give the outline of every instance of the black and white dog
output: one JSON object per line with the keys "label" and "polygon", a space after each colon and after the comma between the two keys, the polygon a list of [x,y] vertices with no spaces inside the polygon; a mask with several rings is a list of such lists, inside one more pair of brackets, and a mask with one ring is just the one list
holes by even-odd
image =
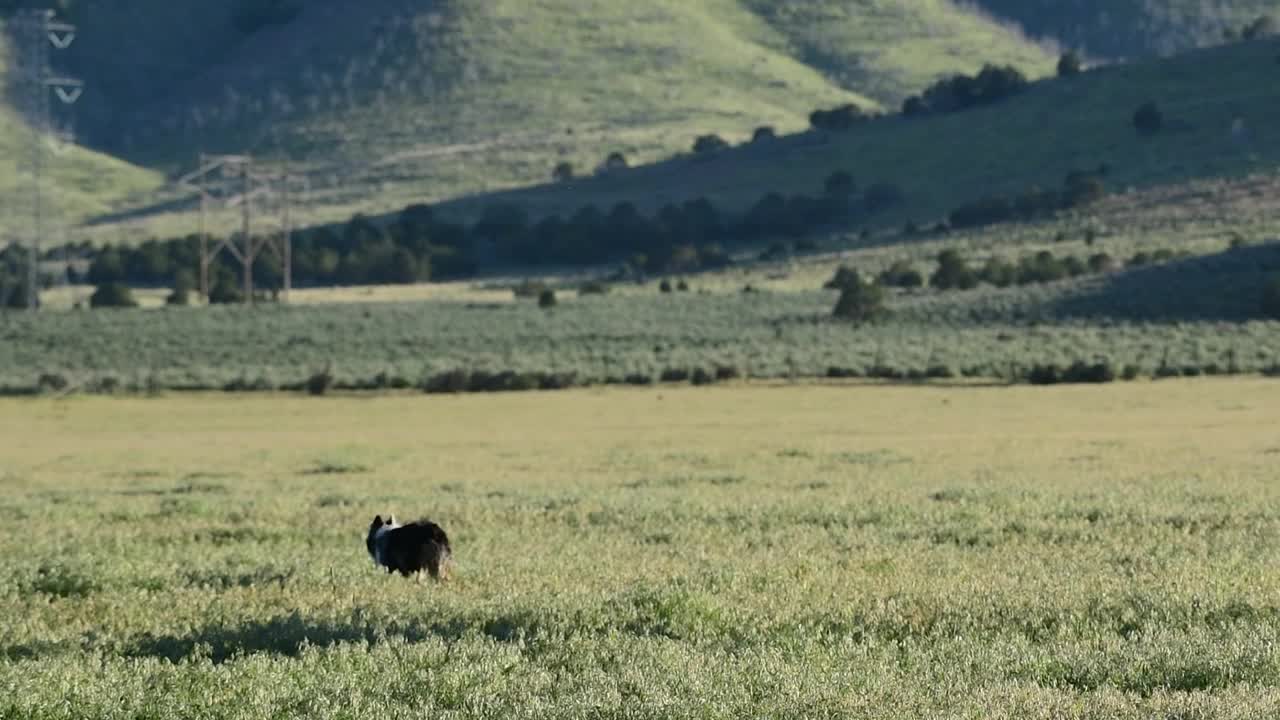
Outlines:
{"label": "black and white dog", "polygon": [[447,579],[451,548],[447,535],[440,526],[428,520],[422,520],[401,526],[392,515],[385,522],[380,515],[375,517],[369,528],[366,543],[368,551],[376,565],[386,568],[388,573],[397,572],[406,577],[426,571],[434,579]]}

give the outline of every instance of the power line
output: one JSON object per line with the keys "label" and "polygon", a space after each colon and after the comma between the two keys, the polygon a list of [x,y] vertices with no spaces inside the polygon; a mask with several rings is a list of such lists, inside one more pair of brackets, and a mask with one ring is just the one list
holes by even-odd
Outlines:
{"label": "power line", "polygon": [[34,312],[39,306],[41,248],[48,209],[43,191],[46,140],[55,136],[59,140],[69,140],[68,133],[54,133],[50,96],[51,90],[65,106],[74,104],[83,92],[83,83],[76,79],[54,74],[51,68],[51,51],[68,49],[76,38],[76,27],[56,20],[56,13],[52,10],[27,10],[17,14],[13,25],[20,47],[18,80],[24,113],[33,135],[28,163],[31,177],[32,225],[28,250],[27,307]]}

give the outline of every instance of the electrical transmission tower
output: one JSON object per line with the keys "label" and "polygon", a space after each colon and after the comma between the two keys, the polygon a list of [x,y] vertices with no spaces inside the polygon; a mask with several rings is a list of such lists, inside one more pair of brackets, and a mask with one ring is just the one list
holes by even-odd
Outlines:
{"label": "electrical transmission tower", "polygon": [[28,251],[27,307],[34,312],[39,306],[40,262],[42,241],[45,234],[49,200],[43,193],[46,142],[74,140],[69,130],[55,130],[50,99],[51,90],[65,106],[74,104],[83,93],[83,83],[76,79],[55,74],[51,66],[51,51],[69,48],[76,36],[75,26],[57,21],[54,10],[29,10],[18,13],[11,25],[19,45],[16,89],[24,116],[32,130],[32,143],[28,160],[31,182],[32,222]]}
{"label": "electrical transmission tower", "polygon": [[[210,270],[219,253],[226,248],[242,267],[244,302],[252,304],[254,300],[254,265],[264,248],[273,252],[281,263],[283,300],[287,301],[292,285],[292,252],[293,206],[300,194],[304,196],[310,191],[306,177],[290,174],[287,169],[277,173],[256,170],[253,158],[247,155],[201,155],[197,169],[179,179],[177,185],[199,194],[200,290],[207,302],[211,289]],[[209,249],[208,218],[211,205],[241,210],[239,237],[222,237]],[[265,220],[267,233],[255,235],[255,220]]]}

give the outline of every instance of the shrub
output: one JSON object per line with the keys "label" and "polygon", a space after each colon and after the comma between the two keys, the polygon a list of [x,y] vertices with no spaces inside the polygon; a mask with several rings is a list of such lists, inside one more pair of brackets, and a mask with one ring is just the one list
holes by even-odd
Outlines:
{"label": "shrub", "polygon": [[90,298],[90,307],[95,308],[128,308],[137,306],[129,287],[119,283],[106,283],[98,286]]}
{"label": "shrub", "polygon": [[978,274],[980,280],[996,287],[1003,288],[1009,287],[1017,281],[1018,273],[1017,267],[1003,258],[992,257],[988,259]]}
{"label": "shrub", "polygon": [[1060,368],[1054,364],[1049,364],[1045,365],[1037,364],[1028,372],[1027,381],[1033,385],[1053,385],[1062,382],[1062,374]]}
{"label": "shrub", "polygon": [[552,175],[554,181],[563,183],[573,180],[575,176],[575,170],[572,164],[568,162],[560,162],[554,167]]}
{"label": "shrub", "polygon": [[708,134],[697,138],[693,146],[693,151],[697,154],[713,154],[729,148],[729,143],[719,136],[714,134]]}
{"label": "shrub", "polygon": [[816,110],[810,116],[810,124],[815,130],[834,131],[838,132],[849,130],[857,124],[867,121],[870,117],[854,104],[846,104],[829,110]]}
{"label": "shrub", "polygon": [[849,271],[850,275],[841,289],[841,293],[833,312],[834,317],[861,324],[878,320],[887,314],[884,304],[884,293],[882,288],[877,284],[864,281],[856,271]]}
{"label": "shrub", "polygon": [[1090,364],[1082,361],[1076,361],[1064,373],[1064,381],[1074,383],[1093,383],[1097,384],[1113,382],[1116,378],[1116,374],[1110,363],[1102,362]]}
{"label": "shrub", "polygon": [[1126,264],[1130,267],[1140,267],[1151,263],[1152,257],[1150,253],[1145,251],[1139,251],[1130,258]]}
{"label": "shrub", "polygon": [[775,129],[771,126],[764,126],[756,128],[753,133],[751,143],[760,143],[775,140],[777,137]]}
{"label": "shrub", "polygon": [[690,378],[690,373],[687,369],[681,368],[669,368],[661,372],[660,381],[664,383],[688,382]]}
{"label": "shrub", "polygon": [[208,299],[211,304],[235,304],[243,302],[244,298],[242,287],[234,274],[224,268],[220,268],[220,270],[215,276],[212,281]]}
{"label": "shrub", "polygon": [[334,378],[330,366],[318,372],[312,374],[306,381],[306,389],[309,394],[313,396],[323,396],[334,385]]}
{"label": "shrub", "polygon": [[860,280],[858,273],[854,270],[846,266],[839,266],[833,277],[824,284],[823,289],[829,289],[842,290],[847,287],[851,287],[857,284]]}
{"label": "shrub", "polygon": [[37,380],[37,386],[41,393],[55,393],[65,391],[70,385],[70,381],[66,376],[60,373],[42,373]]}
{"label": "shrub", "polygon": [[949,379],[954,378],[956,374],[953,369],[949,366],[941,364],[934,364],[926,368],[924,372],[925,377],[931,379]]}
{"label": "shrub", "polygon": [[549,288],[542,291],[539,295],[538,300],[538,304],[540,308],[550,308],[557,305],[557,298],[554,290]]}
{"label": "shrub", "polygon": [[922,95],[909,98],[903,105],[904,114],[911,115],[955,112],[982,105],[990,104],[1022,92],[1029,84],[1025,76],[1017,69],[1011,66],[997,66],[988,64],[975,76],[957,75],[939,80],[924,91]]}
{"label": "shrub", "polygon": [[1069,51],[1062,54],[1059,59],[1057,66],[1057,73],[1059,77],[1068,77],[1080,74],[1083,70],[1083,64],[1078,54],[1073,51]]}
{"label": "shrub", "polygon": [[901,111],[904,116],[909,117],[919,116],[928,114],[929,108],[922,98],[918,96],[911,96],[904,100]]}
{"label": "shrub", "polygon": [[628,161],[625,155],[620,152],[614,152],[609,154],[601,167],[601,171],[608,173],[623,170],[629,167]]}
{"label": "shrub", "polygon": [[1041,251],[1032,256],[1022,258],[1018,263],[1016,282],[1021,285],[1053,282],[1067,277],[1070,273],[1067,266],[1062,260],[1055,258],[1051,252]]}
{"label": "shrub", "polygon": [[714,381],[714,376],[704,368],[698,367],[693,372],[691,376],[691,383],[696,386],[703,386],[712,384]]}
{"label": "shrub", "polygon": [[716,381],[721,382],[738,379],[743,375],[738,367],[723,365],[716,366],[715,375]]}
{"label": "shrub", "polygon": [[447,393],[458,393],[465,392],[470,385],[470,375],[467,371],[459,369],[438,374],[424,380],[422,386],[423,392],[436,394]]}
{"label": "shrub", "polygon": [[1098,273],[1102,273],[1109,272],[1115,269],[1117,265],[1116,261],[1108,253],[1098,253],[1088,257],[1088,267],[1091,272]]}
{"label": "shrub", "polygon": [[1271,279],[1264,288],[1261,301],[1261,309],[1264,316],[1271,319],[1280,320],[1280,275]]}
{"label": "shrub", "polygon": [[1157,134],[1163,128],[1163,114],[1154,102],[1148,101],[1140,106],[1135,112],[1132,119],[1132,124],[1139,134],[1143,136],[1151,136]]}
{"label": "shrub", "polygon": [[659,283],[659,288],[660,292],[665,294],[670,293],[674,290],[671,283],[668,279],[664,279]]}
{"label": "shrub", "polygon": [[974,288],[978,285],[979,279],[977,275],[968,265],[958,251],[949,249],[939,254],[938,259],[939,266],[930,279],[930,286],[941,290],[954,289],[965,290]]}
{"label": "shrub", "polygon": [[1093,203],[1105,197],[1105,185],[1099,175],[1095,173],[1072,172],[1065,178],[1062,205],[1067,208],[1082,207]]}

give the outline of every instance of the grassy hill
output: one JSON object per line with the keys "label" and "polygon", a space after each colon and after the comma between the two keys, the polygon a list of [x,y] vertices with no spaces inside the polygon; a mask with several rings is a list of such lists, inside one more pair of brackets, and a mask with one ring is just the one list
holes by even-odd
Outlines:
{"label": "grassy hill", "polygon": [[[105,154],[48,140],[44,154],[46,181],[42,186],[47,211],[54,220],[60,217],[71,221],[105,212],[118,203],[145,198],[162,183],[160,174],[133,165]],[[7,225],[20,235],[25,235],[26,229],[22,225],[31,209],[31,180],[28,171],[33,153],[34,134],[23,120],[10,107],[0,106],[0,164],[0,217],[15,219]],[[6,78],[8,49],[5,35],[0,32],[0,78]],[[0,82],[0,87],[7,91],[7,84]]]}
{"label": "grassy hill", "polygon": [[940,0],[883,0],[855,5],[846,2],[766,3],[755,0],[662,0],[640,4],[571,0],[412,3],[396,0],[363,3],[358,13],[338,2],[307,2],[290,21],[246,31],[236,3],[139,1],[131,4],[79,3],[75,14],[83,30],[68,62],[90,85],[79,112],[93,145],[142,165],[173,172],[188,166],[198,151],[245,151],[290,159],[313,173],[318,216],[338,218],[358,210],[385,210],[418,198],[437,199],[542,181],[561,160],[589,172],[611,151],[622,151],[634,162],[653,161],[687,148],[697,134],[713,131],[738,139],[763,124],[787,131],[802,129],[812,109],[847,102],[891,108],[940,73],[974,70],[987,60],[1013,63],[1035,76],[1051,69],[1051,55],[1011,30]]}
{"label": "grassy hill", "polygon": [[[90,146],[136,165],[171,174],[188,169],[199,151],[249,151],[308,171],[314,192],[300,215],[313,223],[397,209],[405,204],[501,191],[543,182],[561,161],[588,175],[610,151],[623,152],[634,164],[658,161],[689,148],[694,138],[709,131],[737,141],[762,124],[787,132],[805,129],[810,110],[845,102],[890,110],[941,74],[974,70],[985,62],[1012,63],[1034,78],[1051,72],[1054,55],[1004,22],[1021,19],[1038,38],[1059,38],[1113,56],[1115,48],[1072,39],[1098,37],[1102,5],[1085,2],[1032,15],[1025,5],[989,1],[980,9],[937,0],[661,0],[637,5],[595,0],[493,0],[488,2],[372,0],[359,8],[325,0],[273,4],[287,11],[271,17],[245,13],[256,3],[141,0],[131,3],[77,2],[73,12],[83,31],[67,57],[67,68],[89,81],[76,122]],[[876,127],[856,141],[760,156],[752,161],[653,175],[677,194],[697,191],[726,197],[757,192],[767,187],[810,188],[830,165],[850,165],[861,177],[893,178],[912,191],[914,214],[930,214],[952,203],[955,188],[996,188],[1028,182],[1052,183],[1077,158],[1112,155],[1135,91],[1147,91],[1151,79],[1177,93],[1200,82],[1148,66],[1105,85],[1098,77],[1079,83],[1079,92],[1037,90],[1017,120],[983,126],[996,110],[916,126],[916,132]],[[143,218],[150,233],[188,232],[193,226],[189,207],[149,193],[159,177],[117,165],[71,182],[70,217]],[[1240,25],[1257,15],[1258,2],[1239,0],[1218,14],[1130,1],[1108,15],[1140,30],[1164,23],[1202,41],[1218,25]],[[1058,153],[1040,127],[1043,114],[1096,118],[1064,126],[1071,149]],[[592,183],[570,187],[594,197],[645,192],[646,170],[603,189]],[[1120,171],[1153,178],[1165,170],[1126,161]],[[931,141],[938,137],[963,138],[954,150],[936,150]],[[1046,160],[1028,174],[1009,164],[1029,158]],[[0,127],[0,144],[14,146],[16,132]],[[0,212],[12,214],[14,200],[5,195]],[[1199,166],[1170,177],[1217,171]],[[984,145],[995,148],[986,158],[971,155]],[[1183,62],[1174,73],[1201,71]],[[1200,80],[1222,74],[1207,67]],[[1215,55],[1191,61],[1218,63]]]}
{"label": "grassy hill", "polygon": [[[1016,194],[1033,186],[1056,189],[1069,171],[1107,167],[1106,183],[1112,191],[1173,184],[1199,178],[1236,177],[1255,172],[1272,172],[1280,163],[1280,138],[1268,125],[1280,110],[1279,41],[1271,39],[1189,52],[1178,56],[1107,67],[1073,77],[1044,80],[1020,95],[995,104],[946,115],[919,118],[887,117],[842,133],[804,133],[766,145],[743,145],[710,159],[687,156],[603,178],[585,179],[570,185],[552,184],[454,204],[460,214],[473,214],[482,202],[511,201],[545,212],[567,213],[589,202],[605,207],[624,199],[648,208],[702,194],[731,210],[741,210],[768,191],[819,194],[824,177],[835,170],[849,170],[860,185],[887,181],[902,187],[909,202],[884,222],[929,222],[944,217],[952,208],[988,193]],[[1136,106],[1150,99],[1160,107],[1165,128],[1153,137],[1140,137],[1131,123]]]}

